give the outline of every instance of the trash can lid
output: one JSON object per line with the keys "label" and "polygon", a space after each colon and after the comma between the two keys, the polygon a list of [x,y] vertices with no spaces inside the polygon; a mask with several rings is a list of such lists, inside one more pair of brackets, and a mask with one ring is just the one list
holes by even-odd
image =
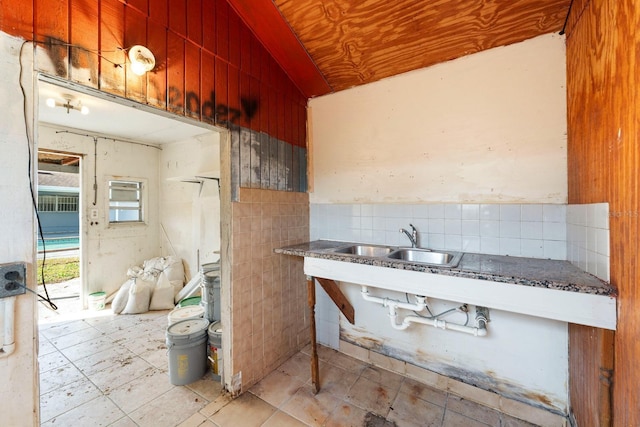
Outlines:
{"label": "trash can lid", "polygon": [[199,318],[197,319],[189,319],[180,321],[175,323],[167,328],[167,335],[170,336],[183,337],[192,335],[196,336],[206,334],[209,325],[209,321],[206,319]]}

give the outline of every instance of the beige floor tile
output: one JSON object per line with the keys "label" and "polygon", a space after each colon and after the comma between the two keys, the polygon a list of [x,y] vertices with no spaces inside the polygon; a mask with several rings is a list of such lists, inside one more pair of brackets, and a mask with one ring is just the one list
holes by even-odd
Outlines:
{"label": "beige floor tile", "polygon": [[87,376],[94,384],[104,392],[112,390],[141,376],[151,373],[156,369],[138,357],[127,355],[116,359],[116,363],[100,371],[95,372]]}
{"label": "beige floor tile", "polygon": [[124,315],[113,315],[109,316],[89,318],[84,321],[89,324],[96,329],[108,335],[112,334],[132,326],[135,320],[132,316]]}
{"label": "beige floor tile", "polygon": [[447,400],[446,407],[447,413],[453,412],[464,415],[465,417],[470,418],[484,424],[494,426],[500,426],[500,413],[497,411],[468,400],[450,394]]}
{"label": "beige floor tile", "polygon": [[276,411],[261,427],[305,427],[308,425],[300,421],[281,411]]}
{"label": "beige floor tile", "polygon": [[69,360],[73,362],[98,353],[114,348],[114,347],[121,348],[120,346],[114,345],[108,336],[103,335],[96,338],[90,339],[84,342],[81,342],[69,347],[62,349],[61,351]]}
{"label": "beige floor tile", "polygon": [[70,410],[94,399],[102,395],[101,391],[85,378],[58,388],[56,388],[46,393],[41,394],[40,399],[40,418],[43,423]]}
{"label": "beige floor tile", "polygon": [[204,401],[201,397],[184,387],[175,387],[162,395],[129,414],[130,418],[141,427],[173,427],[188,419],[191,416],[199,411],[208,402]]}
{"label": "beige floor tile", "polygon": [[131,420],[128,416],[126,416],[109,425],[109,427],[137,427],[136,423]]}
{"label": "beige floor tile", "polygon": [[361,376],[351,388],[345,400],[354,405],[383,417],[387,416],[392,403],[396,397],[398,391]]}
{"label": "beige floor tile", "polygon": [[349,372],[359,375],[368,365],[367,363],[324,346],[318,346],[319,359],[341,368]]}
{"label": "beige floor tile", "polygon": [[222,384],[218,381],[214,380],[212,375],[209,370],[203,377],[203,378],[193,383],[187,385],[185,386],[202,397],[209,402],[214,401],[221,394],[222,390]]}
{"label": "beige floor tile", "polygon": [[442,425],[442,427],[487,427],[487,424],[485,424],[455,412],[450,411],[446,411]]}
{"label": "beige floor tile", "polygon": [[155,350],[160,350],[167,351],[166,340],[166,336],[164,331],[143,331],[143,333],[135,339],[128,339],[120,343],[125,347],[137,355],[149,352]]}
{"label": "beige floor tile", "polygon": [[137,378],[118,387],[113,388],[107,393],[111,400],[126,413],[130,413],[165,393],[175,386],[170,384],[167,373],[156,370],[153,370]]}
{"label": "beige floor tile", "polygon": [[[113,346],[104,350],[96,352],[80,359],[73,361],[73,364],[82,371],[85,375],[89,375],[99,371],[103,370],[116,364],[121,360],[127,357],[134,357],[133,353],[123,347],[117,346]],[[89,349],[94,345],[88,345]]]}
{"label": "beige floor tile", "polygon": [[168,372],[169,358],[167,352],[166,346],[162,347],[154,350],[150,350],[139,354],[139,358],[140,357],[147,362],[157,368]]}
{"label": "beige floor tile", "polygon": [[41,374],[42,373],[54,369],[58,368],[64,365],[69,363],[69,361],[63,354],[58,351],[55,351],[48,354],[38,357],[39,370]]}
{"label": "beige floor tile", "polygon": [[42,333],[47,339],[52,340],[59,337],[73,333],[77,332],[84,329],[90,328],[90,325],[82,320],[77,320],[73,321],[68,321],[60,323],[40,324],[39,327],[40,333]]}
{"label": "beige floor tile", "polygon": [[465,399],[473,401],[482,405],[490,407],[494,409],[499,409],[500,405],[500,395],[482,389],[451,378],[449,378],[447,382],[448,386],[448,391],[452,394],[459,396]]}
{"label": "beige floor tile", "polygon": [[72,333],[53,338],[50,338],[51,343],[57,348],[61,350],[74,346],[80,343],[98,338],[104,335],[103,333],[91,327],[86,327],[88,328],[78,330]]}
{"label": "beige floor tile", "polygon": [[178,427],[198,427],[202,426],[203,423],[208,422],[207,418],[200,414],[200,413],[196,413],[184,421],[179,424]]}
{"label": "beige floor tile", "polygon": [[444,413],[444,407],[428,402],[410,394],[400,392],[395,400],[387,418],[388,420],[396,423],[398,427],[438,427],[442,424]]}
{"label": "beige floor tile", "polygon": [[400,375],[382,368],[375,366],[368,366],[361,372],[361,377],[363,377],[384,385],[390,389],[396,391],[398,391],[404,379],[404,377]]}
{"label": "beige floor tile", "polygon": [[107,426],[120,419],[126,415],[120,409],[116,407],[114,403],[105,396],[100,396],[79,406],[42,424],[43,427],[74,426]]}
{"label": "beige floor tile", "polygon": [[45,372],[40,375],[40,393],[43,394],[84,378],[84,375],[75,367],[70,363],[46,372]]}
{"label": "beige floor tile", "polygon": [[285,372],[279,370],[275,370],[251,388],[249,391],[275,407],[278,408],[292,397],[304,384],[300,379],[292,376]]}
{"label": "beige floor tile", "polygon": [[221,409],[228,404],[233,401],[230,394],[226,393],[221,393],[216,399],[212,401],[199,411],[203,415],[206,417],[210,417]]}
{"label": "beige floor tile", "polygon": [[351,404],[347,402],[340,402],[331,414],[325,423],[325,427],[360,427],[364,426],[364,422],[367,411]]}
{"label": "beige floor tile", "polygon": [[210,420],[220,427],[236,427],[241,425],[244,427],[260,427],[276,410],[273,406],[262,400],[251,393],[245,393],[210,417]]}
{"label": "beige floor tile", "polygon": [[56,348],[44,335],[40,334],[39,337],[38,355],[43,356],[56,351],[58,350]]}
{"label": "beige floor tile", "polygon": [[320,389],[327,392],[340,399],[344,399],[353,385],[358,380],[358,375],[347,371],[343,369],[329,364],[325,362],[321,362],[319,367],[320,379]]}
{"label": "beige floor tile", "polygon": [[447,399],[447,394],[445,391],[433,388],[414,380],[407,378],[406,377],[400,388],[400,392],[408,395],[412,399],[420,399],[437,405],[443,407],[445,406]]}
{"label": "beige floor tile", "polygon": [[299,352],[286,361],[281,365],[277,369],[277,370],[285,373],[295,378],[304,383],[310,380],[311,376],[311,368],[310,357],[304,354]]}
{"label": "beige floor tile", "polygon": [[329,417],[340,402],[341,401],[329,393],[321,390],[318,394],[314,394],[310,384],[306,384],[297,391],[292,398],[281,407],[281,410],[303,422],[311,426],[321,426]]}
{"label": "beige floor tile", "polygon": [[525,420],[535,425],[554,427],[564,427],[566,424],[566,418],[556,414],[537,408],[531,406],[521,402],[506,398],[500,398],[500,407],[503,413],[511,415],[519,419]]}

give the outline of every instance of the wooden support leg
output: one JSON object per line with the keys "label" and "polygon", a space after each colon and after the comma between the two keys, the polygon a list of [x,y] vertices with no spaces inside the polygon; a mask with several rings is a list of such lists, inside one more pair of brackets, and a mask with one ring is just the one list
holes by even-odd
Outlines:
{"label": "wooden support leg", "polygon": [[310,276],[307,276],[308,300],[310,319],[311,352],[311,375],[313,388],[315,393],[318,393],[320,389],[319,376],[318,359],[316,341],[315,307],[315,289],[314,278]]}

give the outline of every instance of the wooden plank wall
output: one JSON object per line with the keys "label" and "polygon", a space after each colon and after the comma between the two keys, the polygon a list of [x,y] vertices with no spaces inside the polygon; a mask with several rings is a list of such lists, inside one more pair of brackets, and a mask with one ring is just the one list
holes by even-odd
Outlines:
{"label": "wooden plank wall", "polygon": [[640,105],[636,89],[640,86],[640,70],[636,48],[640,45],[640,12],[632,0],[576,0],[567,29],[568,143],[569,203],[609,202],[610,206],[611,252],[611,281],[618,289],[618,327],[615,333],[574,325],[570,325],[570,400],[578,426],[640,426],[640,370],[637,365],[640,355],[640,272],[638,264],[640,202],[639,197],[640,153],[639,129]]}
{"label": "wooden plank wall", "polygon": [[[282,160],[287,163],[282,167],[294,168],[294,147],[306,147],[306,98],[225,0],[84,0],[49,1],[45,0],[3,0],[0,4],[0,30],[38,43],[36,67],[40,71],[207,123],[266,134],[285,144]],[[156,59],[156,69],[142,77],[132,74],[126,56],[126,49],[139,43],[150,48]],[[301,189],[278,185],[278,190]],[[247,175],[248,183],[259,182]],[[242,159],[250,152],[237,153]]]}

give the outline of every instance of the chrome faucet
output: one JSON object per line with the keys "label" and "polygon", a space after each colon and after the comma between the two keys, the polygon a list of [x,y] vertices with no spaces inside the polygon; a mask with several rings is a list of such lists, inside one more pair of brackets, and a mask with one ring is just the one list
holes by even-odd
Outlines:
{"label": "chrome faucet", "polygon": [[399,232],[404,233],[409,239],[413,248],[417,248],[418,246],[418,234],[417,229],[412,225],[414,224],[409,224],[412,230],[412,232],[411,233],[402,227],[399,231]]}

